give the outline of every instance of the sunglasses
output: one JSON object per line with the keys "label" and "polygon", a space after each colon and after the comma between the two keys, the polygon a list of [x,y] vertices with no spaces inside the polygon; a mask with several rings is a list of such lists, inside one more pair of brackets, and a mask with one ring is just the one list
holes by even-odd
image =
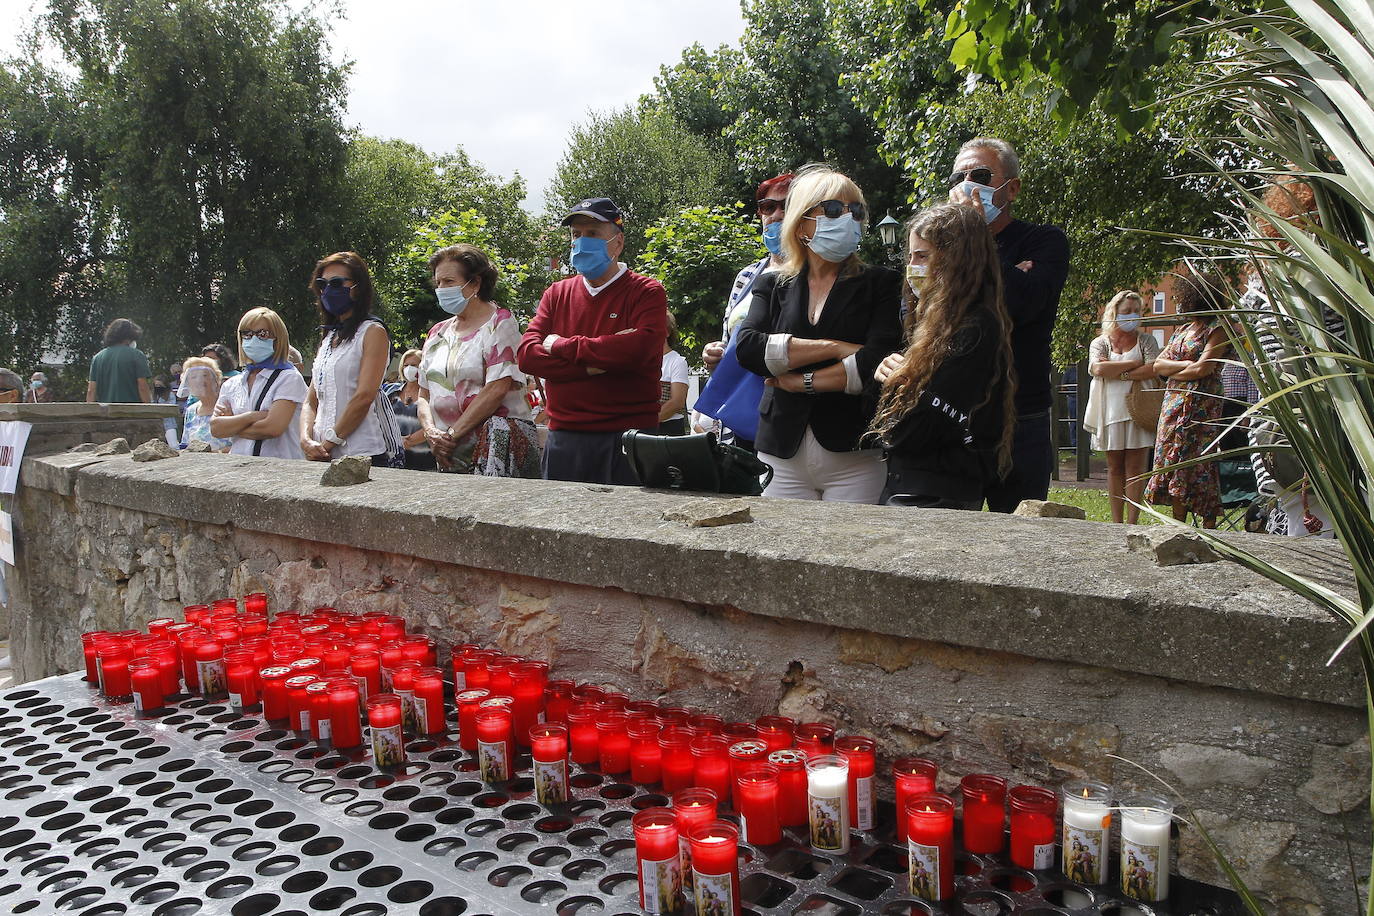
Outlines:
{"label": "sunglasses", "polygon": [[348,278],[337,276],[329,278],[319,277],[315,278],[314,282],[315,288],[322,291],[326,288],[331,288],[335,289],[348,287],[349,289],[354,285],[354,281]]}
{"label": "sunglasses", "polygon": [[240,331],[240,337],[243,341],[247,341],[255,337],[260,340],[276,340],[272,331],[265,329],[259,329],[257,330],[246,330]]}
{"label": "sunglasses", "polygon": [[757,211],[761,216],[768,217],[778,213],[785,212],[785,202],[769,198],[765,198],[757,201]]}
{"label": "sunglasses", "polygon": [[948,187],[953,188],[967,180],[982,185],[991,186],[993,179],[993,171],[985,167],[978,167],[971,169],[953,172],[948,179]]}
{"label": "sunglasses", "polygon": [[862,221],[866,216],[866,208],[864,204],[859,202],[847,203],[837,200],[826,200],[815,205],[821,209],[824,216],[832,219],[839,218],[847,212],[852,215],[854,219]]}

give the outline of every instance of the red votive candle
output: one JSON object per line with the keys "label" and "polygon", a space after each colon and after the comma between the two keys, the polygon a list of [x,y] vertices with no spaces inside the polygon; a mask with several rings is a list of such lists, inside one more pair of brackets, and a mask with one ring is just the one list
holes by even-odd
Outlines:
{"label": "red votive candle", "polygon": [[310,727],[311,737],[318,742],[329,742],[332,738],[332,704],[330,694],[330,686],[327,680],[316,680],[305,688],[307,702],[310,709]]}
{"label": "red votive candle", "polygon": [[381,618],[380,623],[379,635],[384,639],[400,639],[406,634],[406,623],[405,618],[397,615],[389,615]]}
{"label": "red votive candle", "polygon": [[165,617],[154,619],[149,621],[147,627],[148,634],[165,639],[167,628],[178,622],[174,619]]}
{"label": "red votive candle", "polygon": [[809,757],[833,754],[835,730],[832,726],[821,723],[813,723],[798,724],[794,731],[794,745],[799,748]]}
{"label": "red votive candle", "polygon": [[128,641],[117,637],[100,640],[97,645],[100,681],[103,695],[112,700],[127,700],[133,695],[129,671],[131,652]]}
{"label": "red votive candle", "polygon": [[694,761],[693,784],[698,787],[708,788],[715,792],[718,800],[723,803],[728,802],[730,795],[731,771],[727,740],[721,735],[706,735],[692,738],[691,751]]}
{"label": "red votive candle", "polygon": [[596,723],[599,765],[603,773],[613,775],[625,773],[630,770],[630,740],[627,729],[627,717],[623,711],[607,711],[602,713]]}
{"label": "red votive candle", "polygon": [[332,675],[349,672],[349,665],[352,654],[351,646],[342,642],[337,642],[330,647],[325,649],[321,652],[323,673]]}
{"label": "red votive candle", "polygon": [[194,649],[197,679],[202,697],[209,699],[227,695],[227,685],[225,677],[226,669],[224,655],[224,644],[217,639],[207,638],[195,644]]}
{"label": "red votive candle", "polygon": [[965,850],[972,853],[991,854],[999,853],[1004,849],[1006,779],[990,774],[969,774],[962,779],[960,787],[963,800],[963,845]]}
{"label": "red votive candle", "polygon": [[641,909],[647,914],[671,914],[680,912],[683,885],[677,821],[673,811],[658,806],[637,812],[631,821],[634,829]]}
{"label": "red votive candle", "polygon": [[308,685],[317,681],[317,676],[312,674],[295,674],[286,678],[285,685],[288,704],[290,727],[300,732],[308,735],[311,730],[310,721],[312,712],[306,690]]}
{"label": "red votive candle", "polygon": [[239,619],[243,637],[248,638],[265,636],[269,630],[269,626],[265,616],[257,615],[246,615]]}
{"label": "red votive candle", "polygon": [[654,718],[632,719],[626,724],[630,742],[630,768],[632,781],[638,784],[647,785],[659,782],[661,778],[661,764],[662,754],[658,741],[662,727]]}
{"label": "red votive candle", "polygon": [[[475,718],[478,746],[477,753],[482,779],[489,783],[497,783],[511,778],[513,762],[512,715],[508,705],[481,705],[477,711]],[[489,698],[485,703],[497,698]]]}
{"label": "red votive candle", "polygon": [[292,674],[291,669],[285,666],[273,666],[259,669],[259,678],[261,686],[264,718],[270,721],[286,720],[289,716],[289,704],[285,682]]}
{"label": "red votive candle", "polygon": [[546,806],[565,802],[569,799],[568,764],[568,732],[566,726],[549,723],[541,723],[532,726],[529,733],[535,788],[536,802]]}
{"label": "red votive candle", "polygon": [[162,708],[164,698],[162,693],[163,679],[157,663],[153,658],[142,657],[129,660],[127,666],[135,711],[138,716],[154,713]]}
{"label": "red votive candle", "polygon": [[210,617],[210,606],[201,604],[197,605],[184,606],[183,611],[183,618],[185,622],[198,626],[208,621]]}
{"label": "red votive candle", "polygon": [[751,763],[762,763],[766,762],[768,751],[766,743],[758,739],[746,739],[732,742],[727,750],[731,766],[731,775],[732,783],[737,780],[744,767]]}
{"label": "red votive candle", "polygon": [[226,598],[214,599],[211,605],[211,610],[216,611],[226,611],[237,614],[239,609],[239,603],[237,598]]}
{"label": "red votive candle", "polygon": [[178,694],[180,690],[180,667],[177,660],[175,644],[168,640],[163,640],[154,646],[152,650],[152,656],[157,663],[162,680],[162,691],[164,698]]}
{"label": "red votive candle", "polygon": [[859,736],[844,736],[834,742],[835,752],[849,760],[849,801],[851,816],[851,826],[862,831],[872,831],[874,824],[874,808],[873,785],[876,764],[875,743],[872,739]]}
{"label": "red votive candle", "polygon": [[465,658],[472,653],[478,651],[479,647],[473,644],[460,644],[452,646],[451,653],[451,665],[454,677],[455,693],[467,688],[463,664]]}
{"label": "red votive candle", "polygon": [[272,665],[272,658],[270,641],[262,636],[244,638],[239,644],[239,648],[249,651],[253,658],[255,671]]}
{"label": "red votive candle", "polygon": [[477,738],[475,717],[481,701],[489,697],[491,693],[485,688],[470,688],[458,693],[455,697],[459,720],[459,744],[463,749],[473,752],[477,751]]}
{"label": "red votive candle", "polygon": [[767,759],[778,771],[778,816],[781,826],[803,826],[808,825],[806,759],[804,752],[795,748],[787,748],[770,753]]}
{"label": "red votive candle", "polygon": [[602,688],[593,684],[581,684],[574,687],[572,694],[572,698],[576,704],[587,703],[599,703],[606,693]]}
{"label": "red votive candle", "polygon": [[331,728],[331,742],[334,748],[340,750],[356,748],[361,745],[360,708],[360,695],[356,681],[349,675],[331,676],[326,683],[329,685],[329,713]]}
{"label": "red votive candle", "polygon": [[652,718],[656,718],[659,711],[659,704],[653,701],[645,700],[633,700],[628,703],[625,710],[627,714],[634,713],[643,713]]}
{"label": "red votive candle", "polygon": [[318,657],[311,655],[310,656],[300,657],[291,662],[287,663],[287,666],[297,673],[319,675],[323,673],[323,665],[322,660]]}
{"label": "red votive candle", "polygon": [[89,686],[98,687],[100,683],[100,677],[96,642],[111,635],[106,631],[100,630],[86,632],[81,635],[86,674],[84,679]]}
{"label": "red votive candle", "polygon": [[673,726],[689,727],[693,712],[685,707],[660,707],[657,714],[658,721],[666,727]]}
{"label": "red votive candle", "polygon": [[690,837],[693,874],[693,886],[697,914],[729,913],[736,914],[741,913],[738,865],[738,848],[739,832],[733,824],[720,820],[695,828]]}
{"label": "red votive candle", "polygon": [[796,721],[788,717],[773,715],[766,715],[757,719],[755,723],[759,738],[767,744],[770,752],[790,748],[793,744],[793,734],[796,727]]}
{"label": "red votive candle", "polygon": [[482,650],[468,654],[464,661],[465,689],[490,688],[491,675],[487,667],[490,661],[501,656],[499,652],[492,650]]}
{"label": "red votive candle", "polygon": [[746,841],[752,844],[769,845],[780,842],[782,838],[778,807],[779,785],[779,772],[774,765],[763,763],[744,764],[736,779],[734,787],[736,803]]}
{"label": "red votive candle", "polygon": [[213,639],[206,632],[198,628],[194,628],[180,633],[178,637],[179,654],[182,668],[182,676],[186,691],[190,693],[200,693],[200,685],[198,677],[197,656],[195,647],[202,639]]}
{"label": "red votive candle", "polygon": [[722,717],[714,714],[695,714],[689,719],[688,726],[695,737],[722,735],[725,723]]}
{"label": "red votive candle", "polygon": [[954,800],[938,792],[914,796],[908,800],[906,810],[909,864],[908,891],[912,896],[931,901],[949,900],[954,894]]}
{"label": "red votive candle", "polygon": [[390,693],[379,693],[368,697],[366,708],[371,733],[375,764],[380,768],[387,768],[406,763],[406,758],[402,728],[402,706],[400,697]]}
{"label": "red votive candle", "polygon": [[422,634],[411,634],[402,638],[402,650],[407,660],[416,662],[423,667],[433,667],[437,657],[437,646],[431,638]]}
{"label": "red votive candle", "polygon": [[226,651],[224,655],[225,673],[225,680],[229,703],[232,708],[239,711],[255,707],[259,702],[259,691],[257,681],[257,669],[253,651],[248,649],[239,648]]}
{"label": "red votive candle", "polygon": [[407,735],[418,735],[419,724],[416,715],[416,708],[414,704],[414,677],[420,667],[417,662],[406,660],[391,669],[391,691],[402,698],[403,732]]}
{"label": "red votive candle", "polygon": [[421,667],[414,672],[413,681],[413,704],[419,734],[433,735],[444,731],[446,724],[445,715],[443,671],[436,667]]}
{"label": "red votive candle", "polygon": [[1037,786],[1021,785],[1010,789],[1010,835],[1011,857],[1013,864],[1031,870],[1053,869],[1055,862],[1056,819],[1058,799],[1054,792]]}
{"label": "red votive candle", "polygon": [[692,858],[689,837],[693,830],[717,820],[718,813],[718,802],[715,793],[705,788],[691,787],[672,794],[672,809],[677,823],[684,895],[689,899],[694,899],[692,893]]}
{"label": "red votive candle", "polygon": [[686,726],[666,726],[659,732],[660,766],[662,789],[668,793],[676,793],[692,786],[693,782],[695,763],[690,747],[693,735]]}
{"label": "red votive candle", "polygon": [[395,641],[383,643],[379,651],[381,668],[381,685],[383,690],[391,691],[393,685],[392,680],[392,670],[406,660],[402,643]]}
{"label": "red votive candle", "polygon": [[287,637],[277,637],[271,638],[272,654],[272,660],[279,664],[288,665],[301,657],[304,651],[304,644],[295,634]]}
{"label": "red votive candle", "polygon": [[244,610],[246,614],[263,615],[265,616],[268,612],[268,596],[262,592],[250,593],[244,597]]}
{"label": "red votive candle", "polygon": [[530,661],[517,664],[511,669],[512,695],[515,701],[513,712],[516,741],[519,746],[526,747],[530,728],[539,722],[544,709],[543,700],[544,688],[549,668],[548,663],[537,661]]}
{"label": "red votive candle", "polygon": [[567,714],[572,704],[572,691],[576,684],[569,680],[549,680],[544,687],[545,721],[549,723],[567,725]]}
{"label": "red votive candle", "polygon": [[599,704],[588,702],[581,702],[573,706],[568,713],[568,722],[570,737],[571,757],[574,762],[584,765],[598,762],[599,756],[597,721],[604,711]]}
{"label": "red votive candle", "polygon": [[907,839],[907,818],[905,817],[906,805],[911,797],[935,793],[938,774],[938,764],[928,758],[906,757],[893,762],[893,778],[895,797],[896,827],[896,837],[899,844]]}
{"label": "red votive candle", "polygon": [[751,723],[731,722],[724,726],[721,733],[732,744],[739,741],[759,739],[759,735],[757,727]]}
{"label": "red votive candle", "polygon": [[350,660],[350,672],[354,676],[361,700],[364,704],[369,696],[381,692],[380,658],[377,652],[360,652],[356,650]]}
{"label": "red votive candle", "polygon": [[621,691],[615,690],[603,690],[600,704],[606,709],[618,711],[626,711],[630,701],[628,695]]}
{"label": "red votive candle", "polygon": [[490,680],[488,686],[494,695],[511,695],[513,686],[511,675],[511,670],[517,662],[512,657],[502,655],[488,661],[487,666]]}

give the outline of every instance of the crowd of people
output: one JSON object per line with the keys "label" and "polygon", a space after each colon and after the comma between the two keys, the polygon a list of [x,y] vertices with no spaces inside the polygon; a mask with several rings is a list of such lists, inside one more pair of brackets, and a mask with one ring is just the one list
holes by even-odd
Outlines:
{"label": "crowd of people", "polygon": [[[767,256],[741,268],[723,308],[720,339],[705,345],[701,358],[720,385],[744,384],[749,411],[730,428],[716,417],[687,410],[688,362],[674,347],[675,325],[662,284],[624,264],[624,214],[609,197],[578,201],[565,214],[573,274],[546,289],[527,328],[494,298],[499,269],[481,248],[459,243],[434,252],[427,265],[441,315],[420,345],[395,359],[387,328],[373,314],[376,296],[369,266],[356,252],[336,252],[317,261],[310,282],[322,327],[309,379],[279,314],[255,307],[239,319],[237,351],[216,342],[154,376],[138,344],[143,330],[126,318],[112,322],[90,367],[87,400],[176,403],[183,411],[167,435],[183,448],[318,461],[361,455],[377,465],[458,473],[630,485],[638,482],[620,441],[627,430],[673,436],[708,430],[756,455],[774,470],[764,495],[787,498],[1010,512],[1026,499],[1046,499],[1052,469],[1050,340],[1071,254],[1063,230],[1020,220],[1012,212],[1023,183],[1017,152],[1004,140],[983,137],[965,143],[952,164],[945,201],[915,214],[905,226],[905,273],[862,261],[858,249],[869,214],[862,188],[832,167],[812,166],[761,183],[755,205]],[[1184,286],[1179,311],[1189,319],[1163,348],[1142,328],[1142,297],[1126,290],[1107,302],[1089,364],[1092,386],[1083,422],[1107,457],[1113,518],[1134,522],[1142,496],[1213,526],[1220,511],[1214,463],[1166,467],[1202,457],[1223,404],[1221,370],[1229,344],[1217,312],[1227,295],[1216,279],[1196,274]],[[51,400],[42,372],[26,385],[0,370],[0,399]],[[1131,395],[1164,386],[1155,433],[1132,417]],[[1152,448],[1157,470],[1146,485],[1144,472]]]}

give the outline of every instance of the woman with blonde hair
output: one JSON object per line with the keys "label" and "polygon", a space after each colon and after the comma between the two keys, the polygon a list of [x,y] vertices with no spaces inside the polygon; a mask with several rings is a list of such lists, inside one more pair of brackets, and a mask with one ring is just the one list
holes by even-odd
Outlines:
{"label": "woman with blonde hair", "polygon": [[240,319],[238,330],[241,372],[224,383],[210,422],[210,432],[215,437],[232,440],[230,454],[299,459],[303,457],[300,440],[300,418],[307,390],[303,377],[288,360],[290,345],[285,324],[277,313],[267,308],[254,308]]}
{"label": "woman with blonde hair", "polygon": [[890,506],[976,510],[982,507],[984,488],[1002,479],[1009,469],[1016,418],[1014,403],[1016,380],[1010,337],[1012,324],[1003,300],[1002,273],[995,242],[981,213],[962,205],[946,203],[921,211],[908,224],[907,309],[906,316],[907,350],[884,359],[874,375],[883,388],[872,427],[887,451],[887,478],[882,502]]}
{"label": "woman with blonde hair", "polygon": [[184,409],[184,422],[179,447],[186,450],[192,442],[203,442],[212,452],[229,452],[232,443],[229,439],[214,436],[210,428],[211,418],[219,399],[222,381],[221,369],[217,360],[203,357],[189,357],[182,362],[181,384],[175,395],[180,399],[190,399]]}
{"label": "woman with blonde hair", "polygon": [[876,503],[885,477],[880,449],[865,447],[860,441],[873,416],[876,391],[873,374],[880,362],[902,344],[899,314],[901,278],[894,270],[863,264],[857,252],[867,211],[862,192],[850,178],[825,166],[809,166],[799,172],[788,190],[781,236],[784,264],[756,280],[748,315],[736,329],[739,364],[766,379],[756,443],[759,457],[774,468],[774,476],[764,495],[801,499]]}
{"label": "woman with blonde hair", "polygon": [[1125,399],[1136,381],[1150,388],[1155,387],[1154,361],[1162,349],[1152,334],[1140,332],[1144,301],[1138,292],[1124,290],[1116,294],[1104,308],[1101,322],[1102,334],[1091,342],[1088,369],[1091,379],[1089,396],[1084,413],[1083,428],[1093,436],[1094,448],[1105,452],[1108,472],[1108,493],[1113,522],[1136,524],[1145,484],[1144,478],[1149,450],[1154,444],[1154,434],[1132,421]]}

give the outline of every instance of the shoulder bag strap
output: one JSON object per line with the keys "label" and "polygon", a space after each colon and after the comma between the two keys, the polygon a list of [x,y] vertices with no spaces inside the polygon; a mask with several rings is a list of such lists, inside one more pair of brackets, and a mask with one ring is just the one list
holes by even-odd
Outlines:
{"label": "shoulder bag strap", "polygon": [[[284,370],[279,368],[272,371],[258,397],[254,410],[258,411],[262,410],[262,406],[268,393],[279,376]],[[259,439],[255,441],[252,453],[255,456],[260,456],[264,440]]]}

